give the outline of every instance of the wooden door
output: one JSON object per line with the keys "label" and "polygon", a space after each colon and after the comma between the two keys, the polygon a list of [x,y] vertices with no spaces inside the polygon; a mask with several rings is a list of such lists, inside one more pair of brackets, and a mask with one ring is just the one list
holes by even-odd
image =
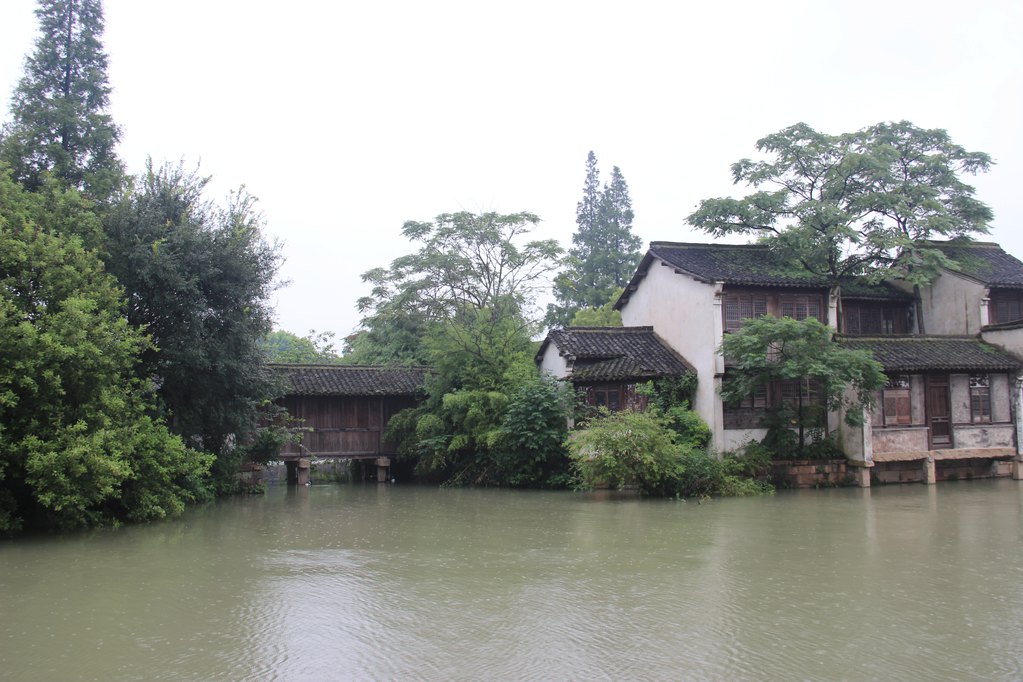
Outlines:
{"label": "wooden door", "polygon": [[948,376],[927,376],[925,405],[929,430],[929,441],[931,449],[952,448],[952,442],[949,387]]}

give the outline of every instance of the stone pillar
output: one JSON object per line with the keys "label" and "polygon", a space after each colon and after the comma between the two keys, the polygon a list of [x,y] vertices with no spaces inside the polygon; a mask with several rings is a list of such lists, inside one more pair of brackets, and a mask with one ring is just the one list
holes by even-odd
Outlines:
{"label": "stone pillar", "polygon": [[1019,458],[1012,460],[1012,479],[1018,481],[1023,479],[1023,462]]}
{"label": "stone pillar", "polygon": [[289,485],[293,485],[298,482],[297,473],[297,462],[293,460],[285,460],[286,474],[286,483]]}
{"label": "stone pillar", "polygon": [[934,457],[928,457],[923,460],[922,466],[923,470],[923,483],[929,485],[934,485],[936,482],[936,467]]}
{"label": "stone pillar", "polygon": [[311,464],[309,459],[302,458],[297,461],[297,484],[302,486],[310,484],[310,474]]}
{"label": "stone pillar", "polygon": [[871,483],[870,474],[873,464],[856,460],[851,460],[846,463],[847,468],[847,472],[851,474],[856,486],[863,488],[871,488]]}
{"label": "stone pillar", "polygon": [[389,475],[390,459],[386,457],[383,457],[375,459],[375,464],[377,468],[377,483],[386,483],[389,479]]}

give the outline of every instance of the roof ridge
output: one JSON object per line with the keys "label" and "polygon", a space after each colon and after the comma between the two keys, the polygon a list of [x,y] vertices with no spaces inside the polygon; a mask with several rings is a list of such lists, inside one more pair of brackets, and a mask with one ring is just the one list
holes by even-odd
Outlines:
{"label": "roof ridge", "polygon": [[653,326],[571,326],[565,327],[560,331],[570,332],[575,332],[580,331],[584,332],[599,331],[603,332],[644,331],[653,331]]}
{"label": "roof ridge", "polygon": [[651,241],[649,248],[652,249],[656,246],[674,248],[686,248],[699,247],[703,248],[707,247],[714,248],[741,248],[753,250],[769,250],[768,245],[754,243],[738,244],[725,244],[714,242],[681,242],[659,241]]}
{"label": "roof ridge", "polygon": [[421,365],[355,365],[331,363],[294,363],[272,362],[267,365],[276,368],[297,368],[331,370],[340,370],[344,369],[357,370],[431,370],[431,366]]}

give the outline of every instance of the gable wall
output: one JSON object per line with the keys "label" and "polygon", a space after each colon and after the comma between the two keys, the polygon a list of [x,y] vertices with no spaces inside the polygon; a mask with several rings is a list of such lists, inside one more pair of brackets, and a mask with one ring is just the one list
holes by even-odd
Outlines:
{"label": "gable wall", "polygon": [[986,320],[981,321],[981,306],[987,290],[982,284],[949,272],[943,272],[932,283],[921,290],[922,313],[926,335],[949,335],[978,334]]}
{"label": "gable wall", "polygon": [[656,260],[622,309],[623,325],[628,326],[653,326],[655,332],[696,369],[698,384],[693,408],[710,427],[716,444],[721,444],[721,406],[716,394],[716,374],[724,370],[715,349],[720,345],[722,324],[720,301],[715,299],[715,285],[698,281],[686,275],[675,273],[672,267],[661,265],[662,261]]}
{"label": "gable wall", "polygon": [[569,373],[566,359],[561,355],[555,343],[552,340],[547,346],[544,352],[540,366],[540,371],[548,373],[557,378],[565,378]]}

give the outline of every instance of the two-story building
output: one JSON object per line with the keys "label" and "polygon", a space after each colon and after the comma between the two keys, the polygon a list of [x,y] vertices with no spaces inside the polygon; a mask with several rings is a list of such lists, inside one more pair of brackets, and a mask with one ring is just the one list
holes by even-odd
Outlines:
{"label": "two-story building", "polygon": [[[784,382],[763,388],[737,405],[723,404],[718,392],[729,370],[729,361],[718,352],[724,335],[741,328],[745,320],[767,314],[803,319],[813,317],[834,328],[838,343],[872,352],[890,379],[862,427],[850,428],[839,413],[828,415],[826,427],[852,463],[859,466],[861,484],[869,484],[869,476],[881,481],[922,480],[1009,473],[1012,461],[1019,470],[1019,356],[1023,355],[1023,263],[992,243],[935,243],[960,265],[959,271],[945,271],[916,298],[910,286],[849,281],[831,288],[822,280],[780,265],[764,246],[653,242],[617,304],[626,327],[647,326],[696,371],[698,384],[693,407],[712,429],[714,447],[719,451],[734,450],[766,434],[764,418],[772,408],[798,400],[813,401],[813,386],[808,380]],[[552,370],[558,376],[570,376],[570,372]]]}

